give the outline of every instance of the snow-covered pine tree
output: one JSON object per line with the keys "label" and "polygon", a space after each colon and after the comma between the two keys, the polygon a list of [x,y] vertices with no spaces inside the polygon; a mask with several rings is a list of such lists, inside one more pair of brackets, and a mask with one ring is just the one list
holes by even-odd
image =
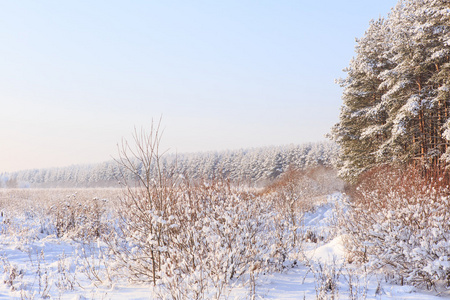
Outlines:
{"label": "snow-covered pine tree", "polygon": [[340,82],[344,89],[343,98],[344,104],[341,111],[340,122],[332,129],[333,137],[341,145],[341,175],[349,179],[356,178],[361,172],[377,165],[396,162],[402,164],[414,163],[431,171],[440,170],[443,161],[449,157],[448,147],[450,122],[448,112],[449,100],[450,0],[401,0],[385,20],[381,19],[376,22],[372,22],[364,37],[358,41],[355,57],[347,70],[348,77]]}
{"label": "snow-covered pine tree", "polygon": [[365,170],[375,165],[377,161],[376,154],[380,146],[386,138],[387,134],[386,126],[387,110],[382,100],[383,92],[381,85],[380,74],[390,68],[390,61],[384,55],[388,46],[389,29],[384,18],[376,21],[372,21],[363,38],[357,40],[356,55],[351,61],[349,67],[344,70],[348,73],[347,78],[338,80],[344,90],[342,97],[343,101],[340,117],[340,121],[332,130],[333,137],[341,147],[341,156],[340,175],[350,180]]}
{"label": "snow-covered pine tree", "polygon": [[439,71],[441,65],[449,62],[442,59],[442,53],[448,53],[449,47],[442,42],[442,34],[449,31],[450,21],[448,11],[445,19],[439,11],[450,5],[444,1],[424,0],[414,0],[412,1],[400,1],[391,13],[389,21],[392,32],[389,50],[387,54],[393,62],[393,68],[384,74],[384,83],[388,90],[385,95],[386,101],[391,103],[388,122],[391,123],[391,138],[383,145],[384,149],[397,149],[392,155],[404,163],[413,160],[427,166],[438,166],[438,161],[447,145],[442,136],[442,129],[445,104],[449,99],[440,101],[436,99],[440,83],[435,76]]}

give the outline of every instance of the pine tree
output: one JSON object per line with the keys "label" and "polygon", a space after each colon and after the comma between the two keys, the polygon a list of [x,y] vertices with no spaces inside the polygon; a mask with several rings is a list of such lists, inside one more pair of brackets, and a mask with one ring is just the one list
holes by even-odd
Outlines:
{"label": "pine tree", "polygon": [[344,90],[343,97],[344,104],[341,111],[340,121],[333,129],[333,136],[341,147],[341,175],[351,179],[356,178],[360,173],[377,165],[389,163],[414,164],[430,171],[440,170],[449,156],[448,143],[450,137],[448,108],[449,104],[449,64],[450,0],[405,0],[398,3],[385,20],[381,19],[376,22],[372,22],[364,37],[358,41],[355,57],[347,70],[348,77],[340,82]]}
{"label": "pine tree", "polygon": [[386,139],[388,134],[386,126],[387,108],[382,100],[382,91],[380,75],[390,67],[390,61],[384,56],[388,43],[389,30],[384,19],[381,18],[377,21],[372,21],[364,37],[357,41],[356,57],[351,60],[349,68],[345,69],[348,77],[339,81],[344,90],[342,98],[344,103],[341,109],[340,121],[332,130],[333,137],[341,145],[341,163],[340,174],[349,179],[356,176],[363,171],[377,164],[376,154],[381,143]]}

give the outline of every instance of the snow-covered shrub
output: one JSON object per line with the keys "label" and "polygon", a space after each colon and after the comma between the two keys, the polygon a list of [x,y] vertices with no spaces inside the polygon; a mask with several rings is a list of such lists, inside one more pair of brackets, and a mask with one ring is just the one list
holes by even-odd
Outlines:
{"label": "snow-covered shrub", "polygon": [[57,237],[63,237],[78,238],[84,241],[90,241],[103,235],[108,234],[109,230],[108,211],[107,213],[106,204],[107,200],[103,199],[95,198],[89,200],[80,198],[75,192],[74,194],[66,196],[66,199],[50,207],[50,211],[51,221],[56,232]]}
{"label": "snow-covered shrub", "polygon": [[7,285],[13,291],[18,289],[21,283],[21,279],[24,275],[24,271],[17,266],[16,264],[10,263],[7,257],[2,256],[1,259],[1,266],[3,274],[2,277],[3,283]]}
{"label": "snow-covered shrub", "polygon": [[[127,272],[122,274],[132,281],[152,283],[160,292],[162,298],[181,299],[217,299],[228,291],[229,284],[236,281],[254,283],[258,274],[282,269],[286,263],[288,253],[295,245],[292,238],[292,226],[281,225],[286,219],[276,205],[273,198],[263,194],[258,196],[250,191],[220,179],[195,180],[181,176],[161,166],[161,156],[159,152],[159,138],[157,129],[148,135],[143,132],[135,133],[135,147],[130,147],[125,141],[120,150],[119,164],[134,175],[132,182],[123,177],[126,192],[120,204],[119,211],[122,220],[115,233],[108,241],[110,252],[116,259],[117,268]],[[299,224],[299,220],[294,220],[295,224]],[[160,172],[151,172],[156,169]]]}
{"label": "snow-covered shrub", "polygon": [[[61,278],[58,278],[63,286],[69,286],[77,279],[82,282],[85,278],[89,282],[89,286],[102,287],[106,287],[111,288],[117,280],[117,271],[115,262],[109,253],[109,248],[102,242],[98,238],[97,243],[85,243],[78,245],[75,254],[76,268],[77,278],[70,276],[70,273],[65,272],[68,267],[70,268],[71,261],[64,256],[64,253],[58,262],[58,272]],[[80,287],[85,288],[79,282],[78,284]],[[59,269],[61,264],[61,272]]]}
{"label": "snow-covered shrub", "polygon": [[[344,271],[342,272],[348,286],[348,300],[363,300],[367,299],[368,287],[368,274],[366,268],[364,268],[362,273],[361,270],[356,270],[351,266],[347,265]],[[378,288],[382,289],[381,288],[381,284],[382,283],[378,282]]]}
{"label": "snow-covered shrub", "polygon": [[16,189],[7,190],[0,188],[0,232],[24,241],[29,240],[40,239],[53,234],[59,237],[75,238],[84,241],[91,242],[97,238],[109,232],[111,225],[117,218],[114,208],[114,199],[123,194],[120,189]]}
{"label": "snow-covered shrub", "polygon": [[374,269],[381,269],[392,276],[399,283],[407,283],[429,287],[444,283],[450,286],[450,218],[450,200],[448,188],[441,185],[439,180],[425,180],[418,171],[412,168],[402,170],[384,167],[367,172],[351,192],[351,201],[350,206],[342,220],[342,225],[348,233],[348,241],[347,245],[353,259],[361,262],[365,262]]}
{"label": "snow-covered shrub", "polygon": [[67,257],[64,251],[58,259],[57,264],[57,269],[56,276],[55,285],[61,292],[69,290],[74,290],[76,283],[76,275],[71,272],[71,260],[67,258]]}
{"label": "snow-covered shrub", "polygon": [[337,178],[335,170],[324,167],[317,167],[304,170],[290,168],[271,184],[262,191],[267,197],[271,197],[279,217],[282,217],[278,223],[279,226],[287,226],[287,231],[292,235],[294,245],[298,245],[300,242],[304,241],[317,243],[325,238],[322,234],[311,229],[305,229],[304,224],[304,214],[311,211],[316,208],[318,204],[326,203],[328,197],[331,193],[339,191],[343,189],[343,182]]}
{"label": "snow-covered shrub", "polygon": [[325,262],[318,262],[314,268],[310,267],[313,273],[315,280],[316,299],[328,299],[332,300],[339,299],[339,279],[342,274],[342,270],[343,266],[336,263],[336,261],[332,261],[330,264]]}
{"label": "snow-covered shrub", "polygon": [[320,188],[318,183],[312,178],[308,176],[308,172],[292,168],[287,171],[277,180],[266,188],[266,191],[274,193],[273,196],[278,210],[283,212],[294,227],[299,225],[296,220],[298,215],[305,211],[309,210],[313,207],[312,199],[319,194],[318,191]]}
{"label": "snow-covered shrub", "polygon": [[[129,278],[136,281],[151,282],[158,286],[165,295],[169,294],[174,299],[203,299],[218,298],[222,293],[226,293],[228,284],[237,281],[245,282],[261,273],[266,273],[282,269],[289,255],[281,249],[293,249],[292,240],[288,240],[289,233],[287,229],[280,227],[280,218],[270,198],[257,196],[239,187],[232,187],[225,181],[202,181],[198,183],[179,183],[171,195],[170,203],[163,212],[150,210],[141,215],[141,210],[128,206],[127,214],[123,212],[122,217],[129,219],[110,243],[111,248],[123,269],[127,269]],[[149,231],[153,229],[153,234],[144,234]]]}

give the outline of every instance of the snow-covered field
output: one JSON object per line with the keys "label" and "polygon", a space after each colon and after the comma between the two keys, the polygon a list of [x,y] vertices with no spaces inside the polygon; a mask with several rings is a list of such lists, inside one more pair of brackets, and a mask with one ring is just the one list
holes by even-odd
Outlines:
{"label": "snow-covered field", "polygon": [[[69,215],[73,211],[74,199],[80,208],[76,211],[91,211],[94,203],[97,210],[103,212],[97,221],[101,223],[106,221],[102,218],[116,218],[115,198],[120,197],[121,192],[108,190],[80,190],[79,194],[65,190],[3,190],[1,196],[0,270],[2,278],[0,285],[0,299],[157,299],[162,298],[173,299],[170,295],[154,288],[152,284],[139,284],[119,275],[128,273],[121,264],[117,264],[106,243],[99,238],[89,237],[81,229],[68,235],[59,233],[56,226],[61,226],[62,216],[57,217],[58,206]],[[237,279],[228,281],[222,288],[220,299],[440,299],[445,295],[436,296],[436,292],[421,291],[411,286],[390,285],[383,274],[369,273],[364,268],[346,262],[346,254],[343,242],[345,236],[337,225],[337,206],[342,209],[342,195],[337,193],[326,197],[320,197],[313,200],[314,204],[299,217],[301,225],[295,228],[303,238],[299,246],[292,247],[283,263],[284,267],[276,271],[261,268],[251,272],[247,271]],[[92,228],[95,224],[84,219],[87,215],[79,213],[74,217],[79,219],[78,224],[84,224]],[[268,231],[263,233],[268,237],[273,233]]]}

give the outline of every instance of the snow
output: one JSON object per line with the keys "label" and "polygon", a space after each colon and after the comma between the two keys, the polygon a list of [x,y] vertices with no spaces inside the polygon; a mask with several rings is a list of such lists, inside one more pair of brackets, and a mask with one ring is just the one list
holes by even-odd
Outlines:
{"label": "snow", "polygon": [[305,256],[310,260],[317,262],[330,264],[335,262],[336,264],[341,265],[345,262],[345,249],[343,241],[344,235],[339,235],[333,239],[329,242],[322,245],[312,250],[306,251]]}
{"label": "snow", "polygon": [[[36,227],[31,223],[29,232],[21,235],[10,235],[3,231],[0,237],[0,271],[3,271],[3,277],[0,283],[0,299],[37,299],[41,298],[74,300],[79,299],[157,299],[155,292],[151,286],[133,284],[125,281],[93,283],[82,270],[88,262],[94,265],[99,261],[89,254],[105,246],[101,243],[86,244],[79,241],[50,234],[30,234]],[[269,274],[259,274],[256,280],[256,295],[254,299],[316,299],[318,291],[321,287],[323,274],[331,274],[336,280],[335,299],[351,299],[351,295],[359,295],[359,299],[422,299],[429,300],[442,298],[427,292],[417,290],[413,287],[393,285],[386,282],[382,276],[368,274],[355,265],[347,264],[344,243],[346,236],[339,233],[336,223],[337,206],[342,204],[342,195],[334,194],[325,199],[315,199],[316,206],[303,216],[303,231],[312,232],[319,238],[317,243],[305,242],[303,246],[304,252],[290,257],[286,269],[281,272]],[[223,294],[225,299],[251,299],[249,285],[244,281],[227,287]],[[434,263],[448,267],[447,262],[437,261]],[[2,217],[0,221],[5,225],[6,218]],[[333,296],[330,292],[324,299]]]}
{"label": "snow", "polygon": [[[257,291],[258,294],[257,299],[282,299],[286,300],[303,299],[316,299],[316,291],[315,278],[311,275],[306,267],[297,267],[285,273],[265,276],[260,281]],[[375,278],[370,278],[367,285],[366,298],[375,300],[384,299],[394,299],[401,300],[405,299],[418,300],[433,300],[442,299],[443,297],[434,296],[429,293],[417,291],[413,286],[403,286],[384,284],[381,293],[376,294],[378,282]],[[338,299],[349,299],[349,291],[345,289],[347,284],[344,277],[339,284],[340,289]],[[243,289],[238,289],[231,299],[246,299],[246,291]],[[360,283],[363,285],[364,278],[360,278]],[[362,296],[357,299],[363,299]]]}

